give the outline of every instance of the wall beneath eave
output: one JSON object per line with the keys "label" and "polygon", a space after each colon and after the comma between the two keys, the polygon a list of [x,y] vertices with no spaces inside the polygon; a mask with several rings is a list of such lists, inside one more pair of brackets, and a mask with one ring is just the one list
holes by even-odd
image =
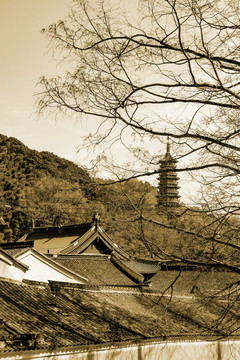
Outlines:
{"label": "wall beneath eave", "polygon": [[80,282],[64,274],[59,270],[55,269],[42,261],[31,254],[28,254],[22,258],[21,259],[22,262],[29,267],[24,277],[24,279],[42,282],[48,282],[48,280],[67,282],[79,283]]}
{"label": "wall beneath eave", "polygon": [[12,263],[9,262],[0,256],[0,277],[9,279],[14,280],[22,281],[22,280],[24,276],[24,271],[21,269],[17,267]]}

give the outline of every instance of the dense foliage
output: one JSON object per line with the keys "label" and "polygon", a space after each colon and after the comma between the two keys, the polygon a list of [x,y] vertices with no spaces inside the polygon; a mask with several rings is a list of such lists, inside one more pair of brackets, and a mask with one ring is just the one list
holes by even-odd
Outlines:
{"label": "dense foliage", "polygon": [[216,221],[221,222],[220,214],[214,217],[197,209],[188,209],[183,206],[179,206],[179,216],[171,216],[157,207],[157,189],[148,183],[133,179],[113,184],[110,180],[93,179],[87,171],[72,162],[47,152],[39,152],[30,149],[16,139],[0,135],[1,174],[0,179],[0,204],[1,208],[0,227],[0,240],[5,242],[16,241],[34,226],[75,224],[90,221],[96,211],[101,215],[101,224],[107,234],[113,238],[115,242],[133,255],[144,257],[153,257],[159,259],[184,259],[184,261],[220,261],[225,260],[227,265],[232,264],[239,259],[238,232],[236,228],[236,220],[227,222],[225,216],[221,226],[217,228],[218,237],[213,241],[216,236]]}
{"label": "dense foliage", "polygon": [[35,151],[28,148],[15,138],[9,138],[0,134],[0,148],[1,168],[0,187],[2,222],[5,221],[7,226],[3,230],[1,235],[3,240],[15,240],[24,233],[34,220],[36,225],[51,224],[57,224],[62,222],[72,222],[76,216],[79,222],[81,216],[84,220],[83,205],[90,201],[96,197],[95,187],[87,171],[73,163],[65,159],[60,158],[52,153]]}
{"label": "dense foliage", "polygon": [[100,212],[103,226],[109,233],[114,235],[122,245],[136,253],[145,248],[140,241],[139,226],[136,226],[136,211],[143,202],[148,209],[155,209],[156,199],[156,189],[148,184],[135,180],[122,184],[107,185],[109,181],[97,179],[92,179],[88,172],[72,162],[48,152],[40,152],[30,149],[16,139],[0,135],[1,174],[0,179],[1,231],[1,241],[16,241],[33,226],[60,225],[91,221],[95,211]]}

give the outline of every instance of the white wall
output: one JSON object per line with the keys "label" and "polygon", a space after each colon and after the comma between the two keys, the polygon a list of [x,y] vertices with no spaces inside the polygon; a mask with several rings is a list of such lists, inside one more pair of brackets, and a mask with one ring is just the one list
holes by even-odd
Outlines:
{"label": "white wall", "polygon": [[85,360],[167,360],[236,360],[240,359],[240,341],[197,341],[175,342],[165,342],[157,341],[154,343],[129,344],[130,343],[112,344],[111,346],[105,345],[89,346],[88,350],[84,350],[84,346],[69,348],[61,348],[57,350],[49,351],[40,350],[36,351],[27,351],[16,353],[0,353],[0,357],[3,359],[13,360],[18,359],[42,359],[47,358],[50,360],[77,360],[75,359]]}
{"label": "white wall", "polygon": [[18,267],[6,257],[4,255],[0,254],[0,277],[14,280],[22,281],[24,274],[24,270]]}
{"label": "white wall", "polygon": [[62,274],[60,270],[55,269],[48,264],[44,262],[31,253],[27,253],[25,256],[21,256],[21,260],[20,261],[28,266],[29,268],[26,273],[24,277],[24,279],[37,281],[44,282],[48,282],[48,280],[60,281],[67,282],[79,283],[80,282],[74,279],[73,279],[69,276]]}

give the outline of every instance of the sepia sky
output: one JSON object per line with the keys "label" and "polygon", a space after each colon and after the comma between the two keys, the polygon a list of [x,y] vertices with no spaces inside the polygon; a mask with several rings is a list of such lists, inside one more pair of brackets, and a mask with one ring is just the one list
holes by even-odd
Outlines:
{"label": "sepia sky", "polygon": [[34,108],[34,103],[35,99],[34,94],[36,90],[35,86],[38,80],[41,75],[49,75],[57,73],[56,63],[51,60],[51,55],[47,50],[48,40],[40,33],[41,29],[62,18],[67,14],[71,0],[0,0],[0,44],[1,48],[0,65],[0,133],[4,135],[15,137],[29,147],[40,151],[44,150],[52,152],[62,157],[81,162],[81,155],[76,155],[76,148],[81,142],[81,136],[86,135],[87,131],[86,125],[73,123],[68,119],[61,119],[57,122],[53,119],[37,118]]}
{"label": "sepia sky", "polygon": [[[76,147],[81,144],[83,136],[87,135],[89,128],[85,122],[79,123],[63,118],[57,121],[50,118],[37,118],[34,106],[36,87],[39,78],[43,75],[49,76],[58,73],[57,63],[51,60],[51,55],[48,49],[48,41],[40,30],[65,17],[71,4],[71,0],[0,0],[0,44],[1,48],[0,65],[0,134],[15,137],[29,147],[40,151],[44,150],[52,152],[62,157],[82,163],[83,159],[80,153],[76,154]],[[128,0],[121,0],[130,10],[134,8],[135,0],[131,0],[130,7]]]}
{"label": "sepia sky", "polygon": [[[1,48],[0,65],[0,134],[15,137],[32,149],[40,151],[50,151],[60,156],[79,163],[80,165],[91,166],[86,150],[80,150],[77,154],[77,147],[82,144],[83,138],[89,131],[94,132],[85,121],[79,122],[63,117],[57,120],[53,118],[38,118],[34,106],[36,87],[39,78],[43,75],[50,76],[58,73],[57,63],[51,60],[51,55],[48,49],[48,41],[41,33],[41,29],[65,17],[71,4],[71,0],[0,0],[0,44]],[[122,5],[128,9],[128,13],[134,15],[137,0],[120,0]],[[117,149],[118,154],[126,161],[126,154]]]}

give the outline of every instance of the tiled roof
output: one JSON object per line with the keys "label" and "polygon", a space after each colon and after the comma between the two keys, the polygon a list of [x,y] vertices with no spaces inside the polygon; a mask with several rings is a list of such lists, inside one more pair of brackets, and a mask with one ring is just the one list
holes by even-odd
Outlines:
{"label": "tiled roof", "polygon": [[115,266],[116,266],[120,269],[127,274],[127,276],[133,279],[134,279],[135,282],[142,283],[144,282],[144,276],[141,274],[132,269],[126,265],[126,262],[117,256],[115,256],[115,252],[113,252],[112,255],[111,259]]}
{"label": "tiled roof", "polygon": [[132,280],[126,274],[111,261],[110,256],[106,256],[82,255],[58,255],[60,256],[54,257],[54,261],[82,276],[86,277],[91,284],[102,285],[132,285],[136,282]]}
{"label": "tiled roof", "polygon": [[[165,336],[184,335],[208,335],[219,334],[224,335],[226,324],[229,330],[235,331],[238,327],[238,304],[233,304],[229,313],[226,312],[224,307],[211,300],[191,298],[164,298],[158,294],[107,292],[96,292],[79,289],[73,286],[62,288],[52,292],[50,287],[39,284],[18,284],[0,280],[0,333],[1,351],[27,349],[32,346],[36,348],[51,348],[74,345],[103,343],[113,341],[135,340]],[[213,319],[219,318],[224,314],[222,320],[215,329]],[[26,333],[26,342],[22,341]],[[36,339],[33,345],[31,339]]]}
{"label": "tiled roof", "polygon": [[25,242],[7,243],[0,243],[0,248],[8,251],[11,250],[11,253],[14,254],[14,250],[17,253],[21,251],[26,249],[27,248],[32,248],[34,244],[34,242],[32,241],[23,241]]}
{"label": "tiled roof", "polygon": [[[40,252],[45,253],[57,253],[67,247],[81,237],[92,227],[92,223],[86,223],[82,224],[71,225],[59,226],[55,226],[35,228],[34,227],[33,231],[24,238],[24,242],[34,241],[34,248]],[[19,240],[22,241],[22,239]]]}
{"label": "tiled roof", "polygon": [[121,248],[102,230],[100,226],[96,227],[98,228],[93,228],[91,229],[87,232],[80,238],[73,242],[67,247],[61,251],[61,253],[68,254],[78,254],[82,253],[93,243],[97,240],[102,247],[104,252],[106,253],[110,253],[114,251],[121,257],[127,259],[131,258],[130,257],[130,256],[126,251]]}
{"label": "tiled roof", "polygon": [[54,226],[34,228],[31,233],[23,237],[16,243],[12,245],[7,244],[6,247],[19,247],[32,246],[39,252],[47,254],[56,254],[60,253],[65,254],[76,254],[83,253],[89,246],[95,242],[100,247],[99,252],[109,254],[114,251],[121,257],[125,259],[130,259],[130,255],[126,251],[122,249],[104,232],[100,226],[92,223],[83,223],[85,224],[80,224],[64,226]]}
{"label": "tiled roof", "polygon": [[166,290],[169,293],[173,292],[174,294],[181,295],[186,294],[188,295],[196,293],[203,294],[214,294],[223,289],[228,287],[230,284],[239,283],[239,274],[232,272],[228,272],[222,271],[220,272],[212,270],[213,271],[206,271],[202,269],[196,270],[178,270],[160,271],[150,279],[153,291],[161,291],[163,294]]}
{"label": "tiled roof", "polygon": [[158,272],[161,268],[161,267],[160,263],[156,261],[153,261],[141,259],[134,258],[136,259],[126,260],[125,262],[126,266],[127,266],[133,270],[142,274],[154,274]]}
{"label": "tiled roof", "polygon": [[[8,252],[6,250],[0,249],[0,257],[3,258],[3,262],[5,259],[9,259],[14,265],[18,267],[24,271],[25,271],[29,268],[25,264],[20,261],[16,259]],[[1,277],[1,273],[0,275]]]}
{"label": "tiled roof", "polygon": [[60,226],[56,226],[38,227],[34,228],[31,233],[27,236],[26,240],[32,239],[48,234],[52,235],[65,234],[77,234],[81,236],[86,232],[93,226],[92,223],[84,223],[80,224],[66,225]]}
{"label": "tiled roof", "polygon": [[11,256],[16,257],[22,253],[26,252],[28,250],[32,249],[32,247],[28,247],[24,248],[11,248],[13,249],[9,248],[8,250],[8,248],[4,250],[6,252],[10,254]]}

